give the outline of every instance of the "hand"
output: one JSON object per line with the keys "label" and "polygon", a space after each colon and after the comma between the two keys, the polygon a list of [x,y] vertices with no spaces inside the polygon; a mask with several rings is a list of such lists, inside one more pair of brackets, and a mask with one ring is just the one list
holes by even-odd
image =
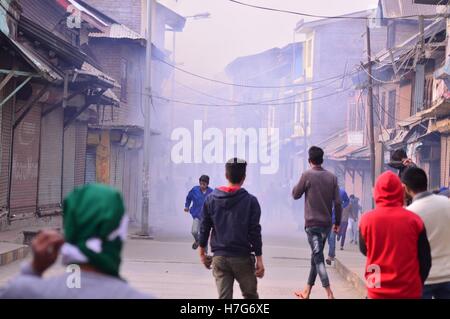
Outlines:
{"label": "hand", "polygon": [[412,163],[413,165],[413,163],[412,159],[408,159],[410,158],[404,160],[403,159],[402,164],[407,167],[411,165]]}
{"label": "hand", "polygon": [[35,238],[33,239],[32,244],[33,257],[32,264],[33,269],[40,275],[52,265],[56,260],[58,256],[59,250],[63,244],[64,240],[61,234],[53,230],[44,230],[37,234]]}
{"label": "hand", "polygon": [[207,269],[211,269],[211,257],[207,256],[205,249],[206,248],[200,247],[199,248],[199,253],[201,262]]}
{"label": "hand", "polygon": [[189,208],[184,208],[184,212],[188,213],[189,212]]}
{"label": "hand", "polygon": [[332,230],[334,233],[338,234],[340,229],[340,226],[338,225],[333,225]]}
{"label": "hand", "polygon": [[265,270],[262,259],[262,256],[257,256],[256,259],[257,257],[256,263],[256,267],[255,274],[257,278],[263,278],[264,276]]}

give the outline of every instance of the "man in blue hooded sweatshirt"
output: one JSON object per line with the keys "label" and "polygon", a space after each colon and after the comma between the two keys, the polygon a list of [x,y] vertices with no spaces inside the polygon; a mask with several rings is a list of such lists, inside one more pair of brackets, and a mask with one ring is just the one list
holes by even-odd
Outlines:
{"label": "man in blue hooded sweatshirt", "polygon": [[194,242],[192,246],[194,250],[198,248],[200,223],[201,218],[202,208],[206,198],[213,190],[209,187],[209,176],[203,174],[199,179],[199,185],[192,188],[189,192],[186,198],[185,207],[184,212],[190,212],[193,219],[193,225],[192,223],[191,233],[194,238]]}
{"label": "man in blue hooded sweatshirt", "polygon": [[264,267],[262,257],[262,246],[260,217],[261,213],[260,206],[256,197],[248,193],[242,186],[246,176],[246,168],[247,164],[244,160],[233,158],[226,163],[226,176],[229,185],[217,188],[206,200],[203,209],[203,216],[200,229],[200,254],[201,262],[209,269],[210,263],[206,254],[206,248],[211,234],[211,249],[214,255],[212,259],[213,274],[215,278],[218,292],[220,299],[232,299],[234,279],[238,281],[244,299],[258,299],[257,286],[257,278],[264,277]]}

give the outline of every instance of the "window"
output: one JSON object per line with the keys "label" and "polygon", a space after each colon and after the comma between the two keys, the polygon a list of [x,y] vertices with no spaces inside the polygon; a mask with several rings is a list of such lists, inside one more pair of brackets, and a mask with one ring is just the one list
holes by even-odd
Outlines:
{"label": "window", "polygon": [[388,108],[387,112],[388,118],[388,123],[387,128],[393,128],[395,127],[395,123],[396,111],[395,113],[396,105],[396,90],[390,90],[388,94]]}
{"label": "window", "polygon": [[126,59],[122,58],[121,60],[120,73],[120,84],[121,86],[120,99],[122,102],[126,102],[127,100],[127,87],[128,81],[127,77],[128,69],[128,62]]}

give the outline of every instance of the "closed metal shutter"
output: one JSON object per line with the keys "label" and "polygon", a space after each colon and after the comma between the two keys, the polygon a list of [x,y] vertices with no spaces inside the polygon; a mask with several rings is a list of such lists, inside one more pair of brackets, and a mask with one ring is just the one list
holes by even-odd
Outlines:
{"label": "closed metal shutter", "polygon": [[86,152],[86,166],[85,183],[87,184],[96,182],[96,147],[94,146],[88,146]]}
{"label": "closed metal shutter", "polygon": [[[33,217],[36,211],[39,162],[40,129],[41,107],[35,105],[25,117],[16,129],[14,133],[14,139],[13,160],[11,186],[11,213],[15,215],[15,219],[21,219]],[[21,101],[16,101],[16,108],[19,110],[24,107],[25,102]]]}
{"label": "closed metal shutter", "polygon": [[63,108],[58,108],[41,119],[41,147],[40,154],[39,177],[38,207],[42,213],[49,211],[54,211],[55,208],[58,208],[61,201],[61,186],[62,160],[63,156],[62,152],[63,148]]}
{"label": "closed metal shutter", "polygon": [[450,184],[450,135],[441,135],[441,161],[440,165],[441,179],[441,186],[449,186]]}
{"label": "closed metal shutter", "polygon": [[64,131],[64,139],[63,152],[64,156],[63,163],[63,196],[64,198],[73,190],[75,183],[74,184],[75,178],[74,170],[75,164],[75,146],[76,128],[75,124],[70,124]]}
{"label": "closed metal shutter", "polygon": [[141,218],[140,219],[141,200],[142,196],[141,192],[142,186],[141,174],[142,168],[142,157],[141,155],[142,151],[138,150],[126,150],[124,154],[124,164],[123,187],[123,194],[125,202],[125,205],[131,221],[135,222],[139,222]]}
{"label": "closed metal shutter", "polygon": [[85,184],[85,170],[86,158],[87,136],[87,124],[83,122],[76,122],[75,127],[76,125],[75,148],[75,155],[74,178],[74,186],[76,187]]}
{"label": "closed metal shutter", "polygon": [[117,189],[122,192],[123,188],[124,163],[125,158],[124,157],[124,150],[122,146],[116,145],[112,145],[111,152],[111,160],[110,173],[111,177],[110,181],[111,185]]}
{"label": "closed metal shutter", "polygon": [[[7,206],[9,186],[9,168],[10,164],[12,123],[12,100],[10,100],[2,107],[0,111],[1,117],[1,127],[0,136],[1,140],[0,161],[0,209],[6,209]],[[4,98],[4,95],[10,90],[5,89],[0,92],[0,99]]]}

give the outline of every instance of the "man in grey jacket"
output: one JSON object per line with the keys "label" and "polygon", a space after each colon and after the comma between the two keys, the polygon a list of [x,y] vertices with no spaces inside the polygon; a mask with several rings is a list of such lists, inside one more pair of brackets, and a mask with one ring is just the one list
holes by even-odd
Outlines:
{"label": "man in grey jacket", "polygon": [[[338,233],[342,215],[342,205],[339,192],[337,177],[333,174],[322,167],[324,153],[321,148],[313,146],[309,150],[309,163],[311,168],[303,173],[299,182],[293,189],[292,194],[295,200],[300,199],[305,193],[305,229],[312,252],[311,259],[311,267],[307,285],[304,290],[295,292],[296,296],[303,299],[308,299],[318,274],[330,300],[335,298],[330,287],[329,279],[325,267],[323,250],[330,231]],[[332,214],[333,202],[335,209],[335,224],[332,223]]]}

